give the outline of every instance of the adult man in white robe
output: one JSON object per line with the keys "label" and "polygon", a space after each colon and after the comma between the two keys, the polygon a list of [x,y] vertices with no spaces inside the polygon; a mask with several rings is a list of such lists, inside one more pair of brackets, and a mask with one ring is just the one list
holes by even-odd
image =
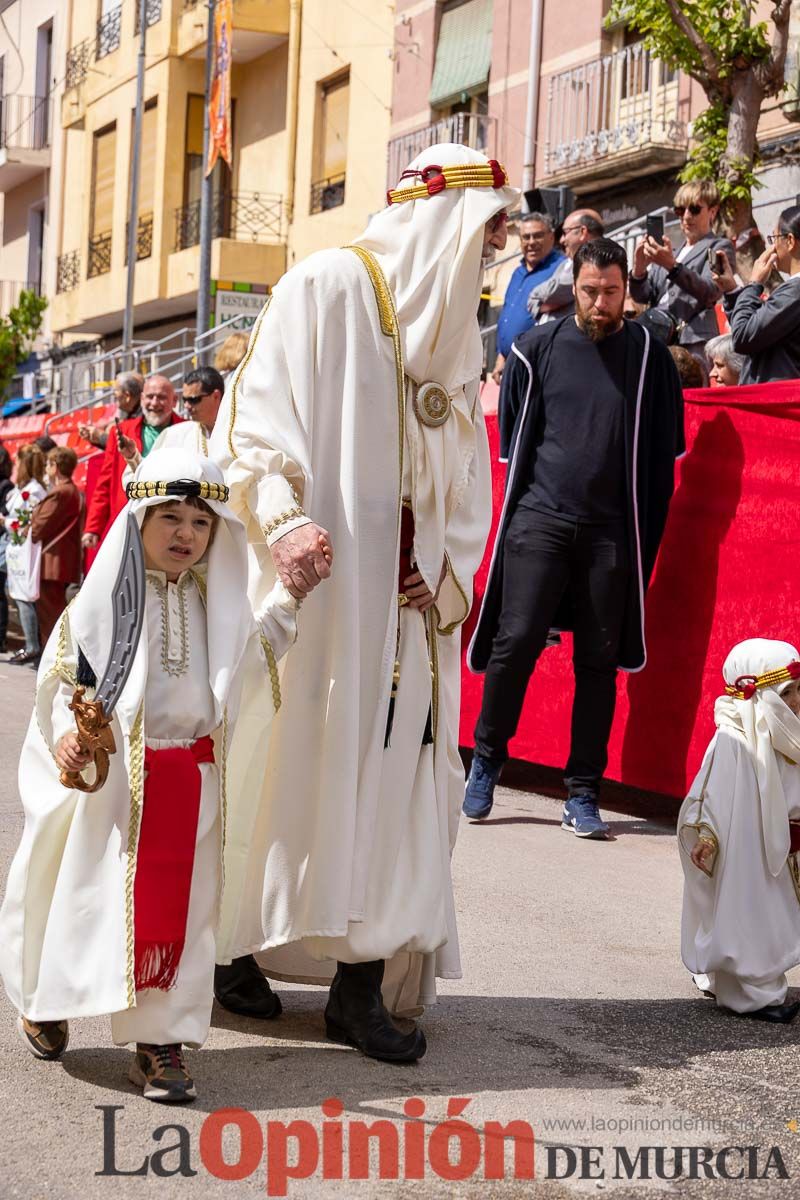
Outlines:
{"label": "adult man in white robe", "polygon": [[[439,145],[419,155],[354,247],[317,253],[286,273],[262,313],[215,426],[209,450],[226,469],[234,507],[246,522],[252,551],[251,599],[255,604],[277,575],[303,603],[298,638],[282,678],[282,706],[269,752],[262,809],[267,855],[264,874],[248,879],[237,941],[246,949],[264,922],[263,968],[274,977],[326,983],[335,972],[326,1013],[327,1035],[386,1061],[415,1061],[426,1050],[423,1032],[403,1033],[391,1022],[380,992],[393,1012],[416,1012],[435,999],[435,977],[461,977],[450,869],[463,781],[457,743],[460,689],[459,627],[470,610],[473,577],[482,557],[491,517],[489,454],[477,388],[483,353],[477,321],[482,262],[505,245],[505,212],[518,198],[500,165],[463,146]],[[332,569],[321,547],[329,541],[336,557]]]}

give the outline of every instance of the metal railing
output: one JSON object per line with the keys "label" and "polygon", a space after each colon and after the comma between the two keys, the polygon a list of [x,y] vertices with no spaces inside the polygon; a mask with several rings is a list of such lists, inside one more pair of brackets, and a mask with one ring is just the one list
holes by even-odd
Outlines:
{"label": "metal railing", "polygon": [[109,272],[111,268],[112,232],[107,232],[89,238],[87,253],[87,278],[92,278]]}
{"label": "metal railing", "polygon": [[92,57],[93,42],[87,38],[73,46],[67,51],[65,85],[66,90],[80,85],[87,76]]}
{"label": "metal railing", "polygon": [[22,96],[8,93],[0,98],[0,149],[39,150],[48,148],[51,142],[52,110],[52,98],[48,96]]}
{"label": "metal railing", "polygon": [[429,147],[444,142],[455,142],[483,152],[490,156],[494,154],[496,138],[496,118],[477,114],[457,113],[417,130],[390,140],[387,153],[387,186],[393,188],[397,185],[400,175],[417,155]]}
{"label": "metal railing", "polygon": [[602,160],[620,151],[657,144],[683,150],[688,144],[686,123],[681,116],[679,100],[681,75],[671,71],[638,42],[619,51],[549,77],[547,97],[547,133],[545,149],[545,176]]}
{"label": "metal railing", "polygon": [[342,173],[316,182],[312,182],[310,192],[310,213],[314,214],[343,205],[345,201],[346,175]]}
{"label": "metal railing", "polygon": [[[136,241],[136,262],[147,259],[152,255],[153,241],[153,227],[154,217],[152,213],[141,214],[138,218]],[[128,248],[129,222],[126,222],[126,236],[125,265],[128,265]]]}
{"label": "metal railing", "polygon": [[76,250],[58,256],[56,272],[56,292],[60,294],[74,290],[81,282],[81,269],[80,252]]}
{"label": "metal railing", "polygon": [[[286,237],[286,220],[285,207],[282,196],[253,192],[223,193],[215,197],[212,218],[212,237],[217,238],[230,238],[237,241],[265,244],[282,243]],[[175,209],[175,249],[179,251],[200,244],[200,199]]]}
{"label": "metal railing", "polygon": [[[146,11],[146,25],[148,29],[162,18],[162,0],[147,0]],[[140,29],[140,4],[139,0],[134,0],[135,6],[135,20],[134,33],[138,36]]]}
{"label": "metal railing", "polygon": [[117,7],[109,11],[98,20],[96,28],[96,39],[95,58],[99,60],[118,49],[121,43],[122,7],[121,1]]}

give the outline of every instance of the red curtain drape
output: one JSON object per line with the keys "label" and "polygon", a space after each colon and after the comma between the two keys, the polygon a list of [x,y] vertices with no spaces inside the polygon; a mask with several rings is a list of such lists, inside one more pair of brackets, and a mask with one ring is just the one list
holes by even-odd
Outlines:
{"label": "red curtain drape", "polygon": [[[676,465],[676,490],[646,606],[648,662],[641,674],[619,676],[617,711],[609,748],[608,778],[679,798],[686,793],[713,730],[713,702],[721,690],[721,665],[733,644],[755,635],[800,643],[800,545],[800,380],[730,389],[705,389],[685,392],[687,453]],[[572,697],[571,638],[566,634],[563,646],[545,650],[529,686],[521,723],[509,751],[517,758],[559,768],[566,762]],[[463,668],[461,742],[470,747],[482,691],[482,680]],[[493,462],[495,525],[500,512],[506,468],[497,462],[497,417],[487,415]],[[483,593],[491,543],[475,584],[477,596]],[[468,638],[474,614],[463,637]]]}

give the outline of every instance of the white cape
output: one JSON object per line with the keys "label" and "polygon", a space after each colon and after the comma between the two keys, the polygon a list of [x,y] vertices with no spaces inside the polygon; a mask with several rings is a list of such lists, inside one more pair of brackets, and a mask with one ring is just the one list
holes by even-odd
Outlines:
{"label": "white cape", "polygon": [[[441,592],[431,656],[436,661],[434,778],[437,834],[431,853],[441,875],[447,940],[414,964],[400,945],[395,965],[408,983],[403,1008],[434,1000],[434,976],[459,977],[460,965],[449,867],[464,787],[457,740],[460,699],[460,638],[456,630],[470,608],[473,576],[481,559],[492,515],[488,447],[475,381],[457,389],[453,415],[439,430],[420,430],[399,362],[399,347],[387,329],[391,299],[379,305],[368,268],[351,249],[314,254],[283,277],[255,327],[248,352],[222,405],[210,443],[210,453],[226,470],[233,509],[246,524],[254,562],[250,586],[256,608],[275,577],[264,530],[284,532],[309,517],[330,531],[335,557],[333,574],[302,603],[298,641],[282,669],[282,708],[273,728],[258,838],[269,846],[265,872],[248,877],[237,942],[244,950],[264,924],[267,973],[318,982],[331,978],[334,964],[308,954],[302,940],[344,938],[350,923],[364,920],[379,801],[398,619],[397,594],[401,485],[409,476],[421,544],[415,547],[419,564],[444,548],[450,568]],[[435,481],[423,477],[419,445],[432,435],[437,448],[424,459]],[[423,523],[415,489],[426,486]]]}

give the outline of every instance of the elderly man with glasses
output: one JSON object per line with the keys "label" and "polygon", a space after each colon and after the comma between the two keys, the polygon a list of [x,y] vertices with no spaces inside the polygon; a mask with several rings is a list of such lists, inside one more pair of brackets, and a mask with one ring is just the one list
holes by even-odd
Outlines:
{"label": "elderly man with glasses", "polygon": [[635,247],[632,273],[629,282],[630,295],[634,301],[667,310],[679,325],[679,343],[685,346],[706,370],[705,347],[709,339],[718,335],[719,327],[714,308],[722,294],[714,275],[720,263],[720,255],[728,260],[731,271],[735,270],[735,250],[729,239],[715,235],[713,228],[719,209],[720,199],[716,184],[704,179],[682,184],[675,196],[674,207],[685,241],[674,251],[670,238],[666,237],[660,242],[646,235]]}
{"label": "elderly man with glasses", "polygon": [[522,259],[510,279],[498,321],[497,336],[497,356],[491,378],[500,383],[504,365],[514,341],[534,324],[533,319],[528,309],[528,298],[533,288],[547,281],[563,263],[564,256],[555,246],[555,235],[551,219],[548,215],[540,213],[529,213],[523,217],[520,223],[520,239]]}

